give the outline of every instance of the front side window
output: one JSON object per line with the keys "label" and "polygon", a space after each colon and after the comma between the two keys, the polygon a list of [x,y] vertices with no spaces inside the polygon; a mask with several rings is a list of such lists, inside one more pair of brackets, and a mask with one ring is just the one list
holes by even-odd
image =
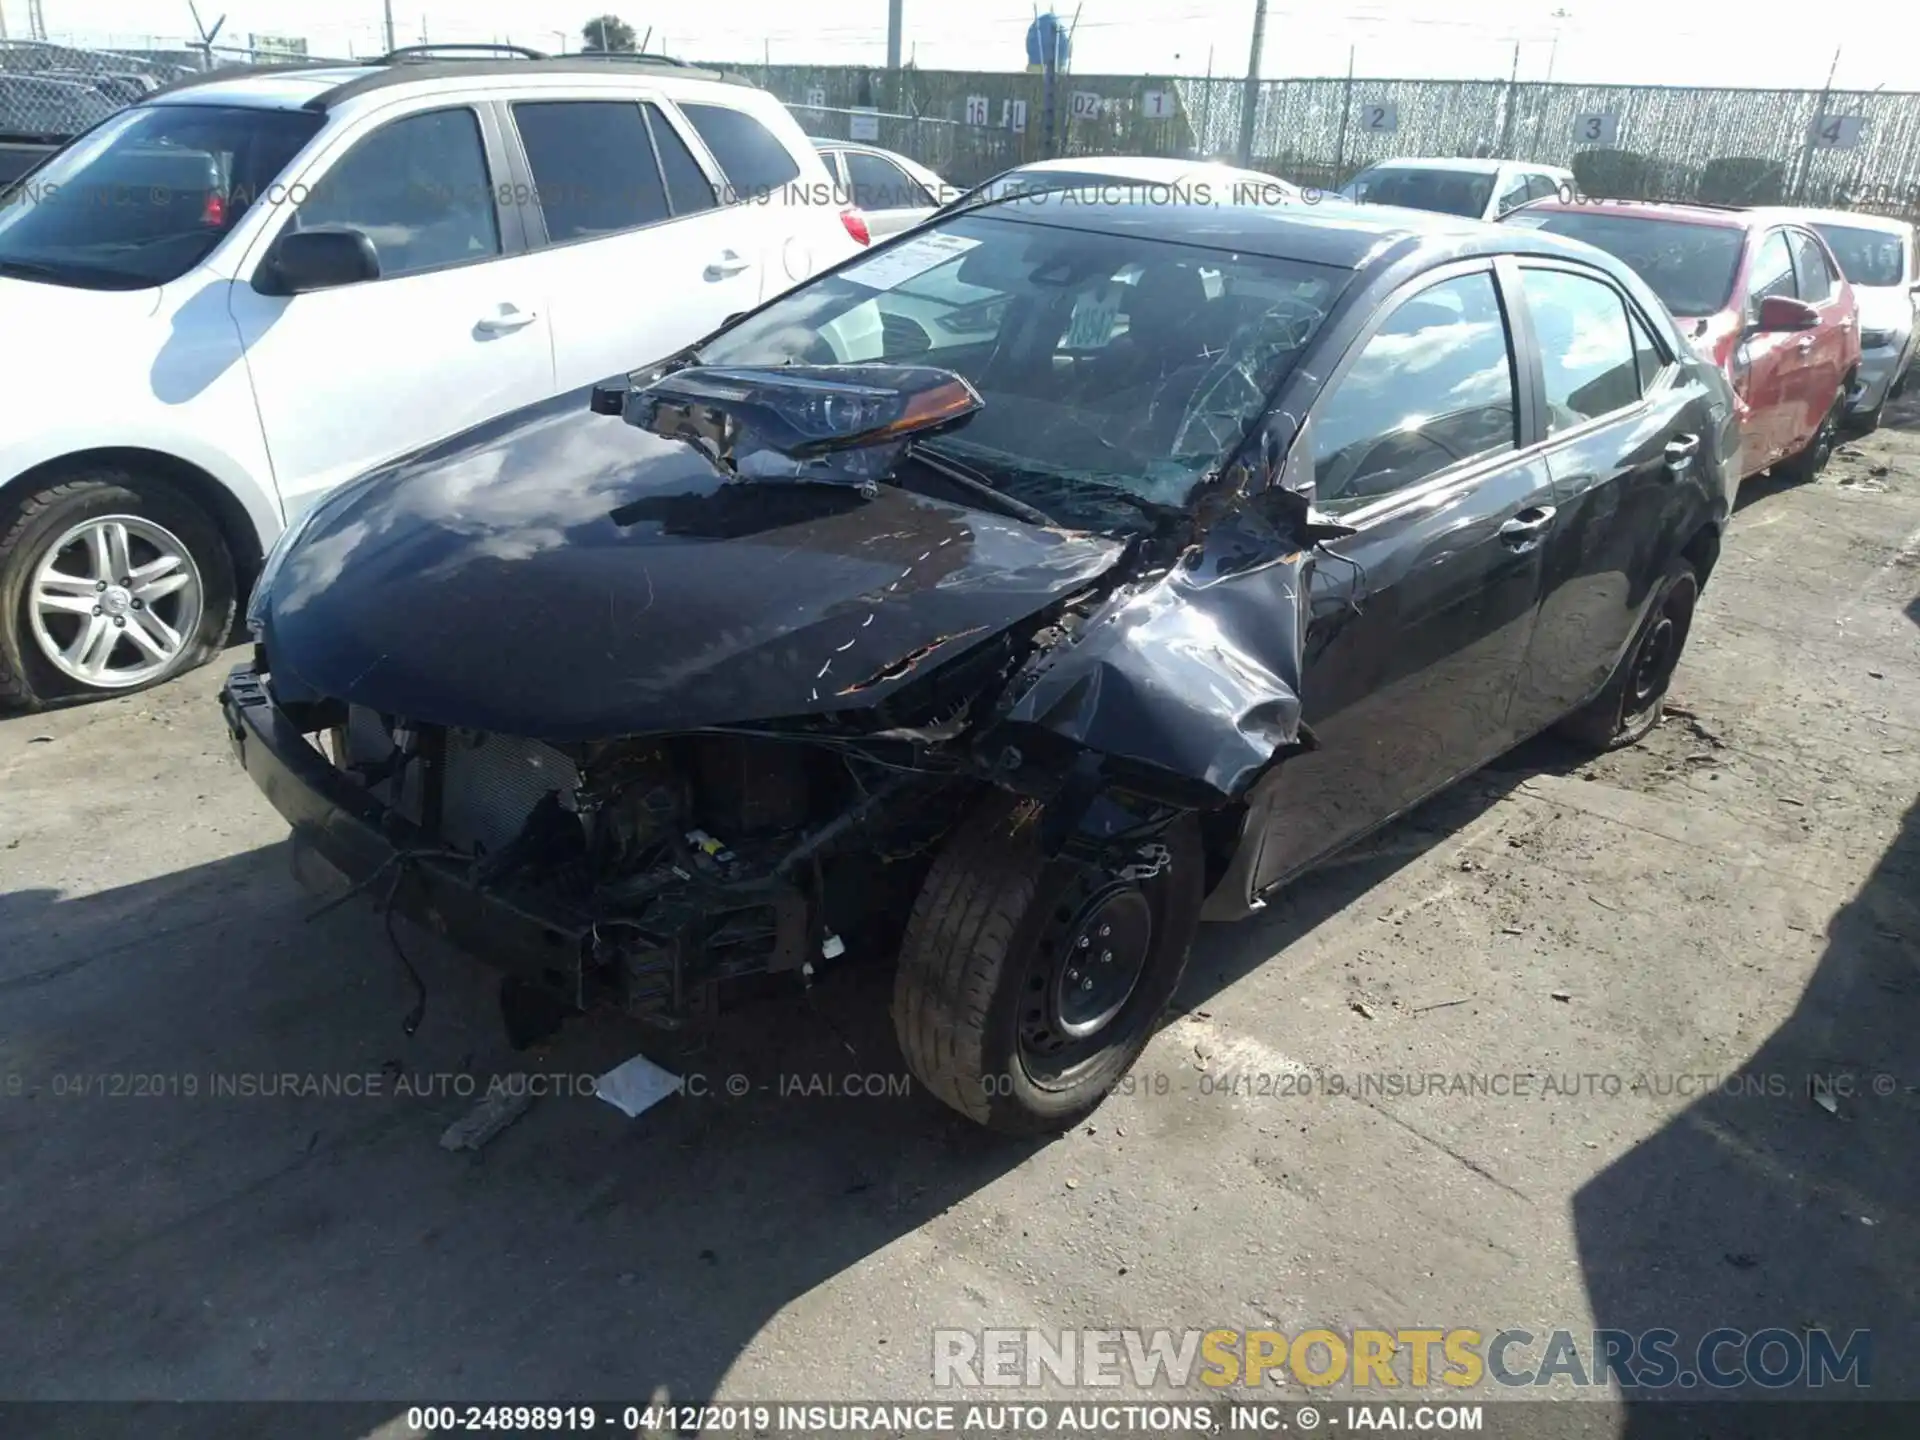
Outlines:
{"label": "front side window", "polygon": [[1832,250],[1843,274],[1854,286],[1895,287],[1904,283],[1906,276],[1906,258],[1901,235],[1881,230],[1822,223],[1815,226]]}
{"label": "front side window", "polygon": [[1524,176],[1515,178],[1511,185],[1501,194],[1496,209],[1496,214],[1504,214],[1527,202],[1530,197],[1529,181]]}
{"label": "front side window", "polygon": [[1834,277],[1819,243],[1808,232],[1796,230],[1790,233],[1790,243],[1793,254],[1799,298],[1813,304],[1818,304],[1830,298],[1836,289]]}
{"label": "front side window", "polygon": [[1522,271],[1522,281],[1541,356],[1550,434],[1635,404],[1641,396],[1634,345],[1626,308],[1618,292],[1601,281],[1562,271],[1529,268]]}
{"label": "front side window", "polygon": [[799,176],[800,168],[785,145],[756,118],[727,106],[683,103],[681,109],[713,155],[728,183],[730,203],[774,196]]}
{"label": "front side window", "polygon": [[1535,173],[1528,178],[1527,193],[1530,200],[1557,196],[1560,192],[1560,183],[1552,176],[1542,173]]}
{"label": "front side window", "polygon": [[1750,303],[1756,308],[1763,299],[1777,295],[1796,298],[1796,288],[1790,249],[1783,232],[1777,230],[1768,233],[1756,254],[1749,280]]}
{"label": "front side window", "polygon": [[964,376],[982,395],[985,407],[958,431],[922,442],[964,459],[1042,510],[1070,512],[1103,489],[1177,505],[1243,436],[1311,341],[1351,273],[1346,270],[1124,234],[1100,234],[997,215],[961,214],[785,295],[709,341],[700,361],[722,366],[929,360]]}
{"label": "front side window", "polygon": [[130,289],[163,285],[187,273],[219,243],[253,204],[285,200],[274,188],[290,161],[322,128],[324,116],[244,107],[158,104],[127,109],[48,162],[19,187],[0,195],[0,274],[87,288]]}
{"label": "front side window", "polygon": [[627,231],[664,220],[670,213],[665,189],[641,106],[631,101],[514,102],[512,110],[532,174],[538,203],[552,244],[559,244]]}
{"label": "front side window", "polygon": [[1407,488],[1464,461],[1514,447],[1516,417],[1514,375],[1505,321],[1491,274],[1481,271],[1440,282],[1402,302],[1373,336],[1313,419],[1317,503],[1335,514]]}
{"label": "front side window", "polygon": [[300,201],[292,224],[301,229],[344,226],[363,232],[374,243],[383,280],[501,254],[501,241],[479,122],[472,110],[457,108],[417,114],[391,122],[357,143]]}
{"label": "front side window", "polygon": [[1633,337],[1640,390],[1644,394],[1652,389],[1656,378],[1669,362],[1666,355],[1638,315],[1629,314]]}

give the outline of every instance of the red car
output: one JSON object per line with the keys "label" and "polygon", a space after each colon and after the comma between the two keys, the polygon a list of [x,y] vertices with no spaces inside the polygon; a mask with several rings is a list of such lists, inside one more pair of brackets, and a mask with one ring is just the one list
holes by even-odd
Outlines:
{"label": "red car", "polygon": [[1741,479],[1771,467],[1795,478],[1810,479],[1826,466],[1844,413],[1845,399],[1862,359],[1861,341],[1854,293],[1824,240],[1792,211],[1649,203],[1544,199],[1514,211],[1503,222],[1562,233],[1610,252],[1636,270],[1667,306],[1693,346],[1726,374],[1735,392],[1742,436]]}

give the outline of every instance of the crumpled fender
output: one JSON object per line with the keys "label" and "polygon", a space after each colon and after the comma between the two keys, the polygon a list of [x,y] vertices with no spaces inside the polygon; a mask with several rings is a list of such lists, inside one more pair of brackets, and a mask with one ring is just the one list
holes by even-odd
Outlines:
{"label": "crumpled fender", "polygon": [[1301,743],[1301,668],[1314,552],[1250,519],[1215,526],[1203,544],[1162,576],[1121,590],[1074,637],[1040,658],[1002,717],[1010,732],[1031,725],[1126,766],[1160,773],[1207,808],[1240,800],[1280,753]]}

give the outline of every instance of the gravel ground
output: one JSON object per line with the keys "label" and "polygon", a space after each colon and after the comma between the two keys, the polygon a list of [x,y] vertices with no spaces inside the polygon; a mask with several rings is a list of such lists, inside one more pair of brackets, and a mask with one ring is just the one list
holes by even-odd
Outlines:
{"label": "gravel ground", "polygon": [[[412,995],[378,923],[357,905],[315,919],[289,876],[283,826],[229,758],[206,670],[147,696],[0,723],[0,1346],[1,1389],[17,1397],[578,1399],[927,1397],[936,1326],[1630,1328],[1872,1328],[1876,1392],[1918,1394],[1920,1106],[1920,405],[1912,401],[1811,486],[1750,485],[1697,622],[1667,722],[1638,749],[1590,762],[1538,741],[1443,796],[1240,926],[1204,932],[1178,1009],[1122,1093],[1079,1132],[1044,1145],[1012,1145],[973,1130],[922,1097],[782,1093],[794,1076],[898,1074],[881,974],[851,975],[737,1015],[688,1067],[710,1086],[630,1120],[592,1098],[546,1097],[476,1156],[435,1144],[472,1103],[457,1091],[507,1071],[594,1074],[633,1051],[637,1033],[611,1021],[582,1024],[530,1058],[506,1050],[484,978],[409,931],[432,1000],[415,1039],[399,1029]],[[211,1094],[216,1076],[366,1076],[379,1096]],[[1528,1093],[1392,1093],[1393,1075],[1483,1076]],[[1786,1094],[1702,1094],[1696,1077],[1740,1072],[1786,1086]],[[85,1076],[134,1077],[127,1094],[72,1094]],[[1806,1093],[1809,1074],[1840,1076],[1824,1105]]]}

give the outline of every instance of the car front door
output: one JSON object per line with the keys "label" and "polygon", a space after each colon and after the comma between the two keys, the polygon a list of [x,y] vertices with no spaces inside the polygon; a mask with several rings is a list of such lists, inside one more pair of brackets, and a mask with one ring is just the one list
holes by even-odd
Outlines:
{"label": "car front door", "polygon": [[1808,436],[1819,426],[1842,393],[1850,366],[1850,349],[1856,322],[1854,310],[1821,242],[1810,231],[1797,227],[1787,230],[1799,298],[1813,306],[1820,316],[1818,329],[1797,335],[1795,349],[1805,362],[1805,415],[1803,421]]}
{"label": "car front door", "polygon": [[599,98],[515,99],[506,106],[533,197],[527,224],[541,290],[551,315],[556,386],[564,391],[657,361],[719,326],[729,315],[755,307],[761,294],[762,247],[753,226],[720,204],[716,187],[663,106],[630,93]]}
{"label": "car front door", "polygon": [[1745,397],[1751,412],[1743,429],[1742,475],[1753,474],[1798,449],[1811,430],[1803,427],[1808,366],[1806,352],[1799,343],[1805,332],[1756,332],[1760,303],[1774,294],[1798,299],[1790,247],[1784,230],[1775,228],[1760,238],[1750,270],[1744,322],[1748,331],[1741,343],[1746,380]]}
{"label": "car front door", "polygon": [[[243,344],[264,437],[288,521],[333,486],[374,465],[552,393],[553,369],[547,322],[528,271],[518,211],[497,205],[497,183],[506,176],[499,136],[487,111],[457,105],[413,111],[343,140],[292,182],[286,219],[265,234],[229,293],[228,307]],[[370,239],[381,263],[378,279],[290,296],[263,294],[258,284],[270,274],[273,242],[296,229],[352,227]]]}
{"label": "car front door", "polygon": [[1256,813],[1267,817],[1254,886],[1264,890],[1503,751],[1511,742],[1510,700],[1539,602],[1543,552],[1555,523],[1554,488],[1543,457],[1518,446],[1532,424],[1531,386],[1523,385],[1494,265],[1480,260],[1424,277],[1392,299],[1339,365],[1298,442],[1313,446],[1317,503],[1358,532],[1330,543],[1315,569],[1302,684],[1303,714],[1320,747],[1292,757],[1268,777]]}
{"label": "car front door", "polygon": [[1711,463],[1713,424],[1705,388],[1682,372],[1620,289],[1604,276],[1574,265],[1528,260],[1521,266],[1521,290],[1541,368],[1546,460],[1555,486],[1556,525],[1546,545],[1541,609],[1515,692],[1513,724],[1517,737],[1545,728],[1599,693],[1633,637],[1661,565],[1687,538],[1677,533],[1693,510],[1697,490],[1688,484],[1688,469]]}

